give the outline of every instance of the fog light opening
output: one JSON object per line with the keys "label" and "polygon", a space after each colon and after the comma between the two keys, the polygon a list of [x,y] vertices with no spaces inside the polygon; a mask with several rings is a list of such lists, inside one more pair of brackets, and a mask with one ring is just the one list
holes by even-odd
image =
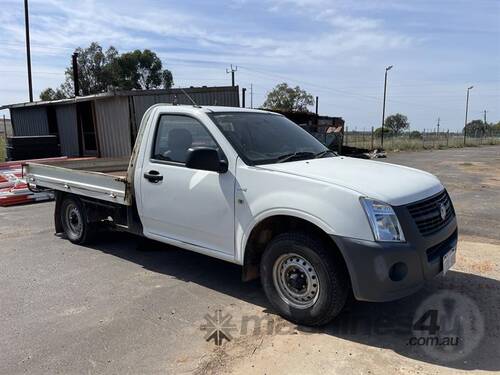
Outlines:
{"label": "fog light opening", "polygon": [[390,269],[389,272],[389,276],[391,280],[397,282],[402,280],[406,277],[408,272],[408,268],[406,264],[402,262],[397,262],[399,263],[395,263]]}

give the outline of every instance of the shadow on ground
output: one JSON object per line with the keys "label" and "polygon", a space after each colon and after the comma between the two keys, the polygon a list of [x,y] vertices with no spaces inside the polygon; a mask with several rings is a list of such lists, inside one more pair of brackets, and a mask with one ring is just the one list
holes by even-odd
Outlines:
{"label": "shadow on ground", "polygon": [[[340,316],[327,326],[317,329],[299,326],[298,329],[304,332],[325,334],[377,348],[389,349],[402,356],[424,362],[454,369],[469,370],[500,371],[500,281],[467,273],[452,271],[444,278],[438,277],[417,294],[394,302],[382,303],[352,302]],[[110,233],[91,248],[122,258],[140,265],[146,269],[205,287],[262,307],[266,313],[273,313],[257,280],[247,283],[241,282],[241,267],[206,256],[150,241],[143,241],[131,235],[119,233]],[[409,340],[416,334],[411,330],[417,310],[426,299],[441,291],[454,291],[471,299],[484,319],[485,334],[478,338],[478,345],[471,350],[464,348],[453,348],[462,352],[451,354],[445,349],[410,345]],[[463,330],[460,335],[469,341],[475,333]]]}

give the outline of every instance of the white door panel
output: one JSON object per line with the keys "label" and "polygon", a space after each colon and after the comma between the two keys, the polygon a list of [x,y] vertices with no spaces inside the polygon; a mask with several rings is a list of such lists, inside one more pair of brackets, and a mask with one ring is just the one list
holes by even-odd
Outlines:
{"label": "white door panel", "polygon": [[146,230],[153,234],[167,237],[215,250],[232,253],[234,248],[233,233],[234,178],[230,172],[223,174],[213,172],[193,170],[182,166],[164,165],[147,162],[146,171],[156,170],[163,176],[163,180],[157,183],[150,182],[145,178],[142,183],[142,195],[149,198],[143,200],[143,224]]}

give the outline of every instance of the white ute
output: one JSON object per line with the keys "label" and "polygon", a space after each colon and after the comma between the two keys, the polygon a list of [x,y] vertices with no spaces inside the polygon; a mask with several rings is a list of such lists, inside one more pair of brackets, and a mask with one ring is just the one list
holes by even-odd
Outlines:
{"label": "white ute", "polygon": [[99,159],[42,164],[28,163],[23,169],[32,189],[55,189],[56,193],[55,230],[79,245],[90,241],[97,230],[107,228],[124,231],[242,265],[244,281],[259,277],[270,302],[281,315],[295,322],[308,325],[326,324],[341,311],[350,293],[358,300],[385,301],[404,297],[414,292],[435,275],[446,272],[454,263],[457,239],[457,226],[454,210],[447,192],[437,178],[423,171],[385,163],[350,158],[336,155],[298,126],[281,115],[264,111],[221,107],[175,106],[161,104],[151,107],[144,116],[131,158],[126,160]]}

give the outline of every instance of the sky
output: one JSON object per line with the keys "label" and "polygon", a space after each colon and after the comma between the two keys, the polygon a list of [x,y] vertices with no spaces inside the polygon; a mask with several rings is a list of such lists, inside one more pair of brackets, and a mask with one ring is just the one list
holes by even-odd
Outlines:
{"label": "sky", "polygon": [[[467,87],[474,86],[470,93],[469,119],[482,119],[485,109],[488,122],[500,122],[500,0],[229,0],[225,1],[109,0],[30,0],[30,25],[34,92],[35,98],[46,87],[57,87],[64,79],[64,69],[69,65],[73,50],[97,41],[105,48],[112,45],[121,52],[148,48],[160,55],[165,67],[172,71],[176,86],[229,85],[232,77],[225,72],[230,65],[237,66],[236,84],[247,89],[247,104],[250,104],[250,88],[253,84],[253,106],[260,107],[270,89],[282,82],[301,87],[319,98],[319,114],[343,117],[351,130],[381,126],[385,67],[394,66],[388,73],[386,114],[403,113],[409,118],[412,129],[433,129],[440,118],[441,129],[457,130],[463,128]],[[23,0],[0,0],[0,105],[28,101]]]}

